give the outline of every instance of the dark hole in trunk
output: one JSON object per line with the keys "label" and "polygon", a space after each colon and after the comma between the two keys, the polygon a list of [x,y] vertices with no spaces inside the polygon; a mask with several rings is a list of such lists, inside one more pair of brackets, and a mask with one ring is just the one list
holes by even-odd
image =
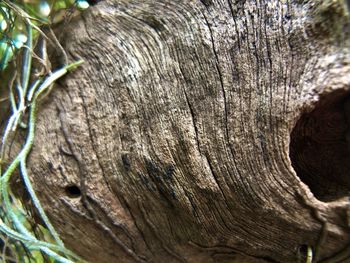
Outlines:
{"label": "dark hole in trunk", "polygon": [[327,202],[336,200],[349,195],[350,191],[350,91],[337,91],[332,93],[322,96],[311,112],[305,113],[299,119],[291,134],[290,153],[292,164],[297,174],[303,182],[309,186],[315,197],[322,201]]}
{"label": "dark hole in trunk", "polygon": [[81,196],[81,192],[79,187],[75,185],[70,185],[72,186],[67,186],[65,190],[68,197],[73,198],[79,198]]}

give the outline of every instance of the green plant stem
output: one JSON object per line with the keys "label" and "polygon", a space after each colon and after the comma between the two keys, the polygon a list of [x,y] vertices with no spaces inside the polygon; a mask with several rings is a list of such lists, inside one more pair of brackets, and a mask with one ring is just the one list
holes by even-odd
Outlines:
{"label": "green plant stem", "polygon": [[22,88],[25,95],[26,93],[28,85],[31,69],[32,61],[32,57],[31,53],[33,48],[33,31],[32,27],[29,22],[30,21],[27,21],[26,26],[27,34],[27,38],[26,47],[24,51],[23,62],[22,82]]}
{"label": "green plant stem", "polygon": [[[36,117],[37,105],[37,101],[42,93],[46,90],[58,79],[64,75],[69,71],[75,68],[83,62],[79,61],[68,65],[63,68],[56,71],[46,78],[41,84],[37,80],[28,93],[27,103],[29,103],[29,119],[28,123],[29,125],[27,137],[24,146],[20,152],[12,162],[3,175],[0,180],[2,196],[8,213],[14,224],[21,234],[9,230],[4,224],[0,225],[0,229],[11,237],[20,240],[24,237],[26,241],[34,244],[40,242],[35,238],[30,233],[19,220],[12,208],[8,191],[9,180],[14,171],[20,166],[21,174],[25,185],[34,205],[46,226],[58,245],[59,250],[67,252],[61,239],[60,239],[58,234],[52,225],[40,203],[30,182],[26,166],[26,159],[33,145],[34,139]],[[53,257],[60,262],[67,263],[72,261],[65,259],[49,249],[48,243],[45,242],[44,245],[39,246],[38,248],[45,253]]]}

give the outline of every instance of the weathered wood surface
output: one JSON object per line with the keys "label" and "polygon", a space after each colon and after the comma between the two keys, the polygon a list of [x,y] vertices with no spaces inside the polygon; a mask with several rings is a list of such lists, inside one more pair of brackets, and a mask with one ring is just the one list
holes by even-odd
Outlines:
{"label": "weathered wood surface", "polygon": [[[91,262],[230,262],[296,262],[308,244],[318,249],[320,260],[332,257],[350,244],[348,197],[350,181],[348,174],[349,147],[347,143],[347,106],[334,106],[344,103],[350,82],[350,59],[348,35],[342,13],[337,9],[329,16],[316,16],[317,1],[299,1],[165,0],[159,1],[120,0],[101,2],[73,20],[64,37],[64,45],[72,59],[83,58],[86,62],[82,67],[61,81],[41,108],[35,145],[30,161],[34,184],[49,215],[68,246]],[[312,110],[315,104],[322,109],[302,118],[290,144],[293,128],[304,113]],[[325,171],[328,167],[341,167],[336,175]],[[290,151],[298,176],[292,166]]]}

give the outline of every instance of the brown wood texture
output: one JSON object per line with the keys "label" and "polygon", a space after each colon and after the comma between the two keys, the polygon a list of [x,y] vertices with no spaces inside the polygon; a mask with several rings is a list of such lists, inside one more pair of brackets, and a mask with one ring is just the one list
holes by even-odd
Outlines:
{"label": "brown wood texture", "polygon": [[29,162],[34,185],[51,219],[69,248],[92,262],[295,262],[305,262],[305,249],[308,244],[318,252],[314,260],[322,262],[348,262],[350,204],[348,199],[350,188],[349,166],[348,113],[347,99],[350,85],[350,63],[348,19],[345,1],[334,1],[333,5],[323,6],[320,1],[248,0],[244,1],[222,0],[105,0],[72,20],[69,27],[65,26],[64,45],[71,59],[83,58],[86,63],[59,83],[40,107],[35,143]]}

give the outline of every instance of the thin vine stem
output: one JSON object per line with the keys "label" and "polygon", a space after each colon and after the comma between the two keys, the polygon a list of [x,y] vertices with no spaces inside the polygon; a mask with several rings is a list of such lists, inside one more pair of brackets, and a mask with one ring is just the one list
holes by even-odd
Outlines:
{"label": "thin vine stem", "polygon": [[[32,76],[32,61],[33,57],[45,66],[48,61],[45,57],[41,60],[33,51],[36,36],[41,34],[43,38],[47,38],[40,29],[38,25],[43,25],[43,21],[34,17],[27,12],[26,5],[21,6],[17,5],[17,1],[0,0],[0,15],[8,22],[10,31],[15,30],[18,19],[25,29],[26,38],[20,45],[9,35],[3,35],[5,41],[0,59],[0,70],[4,70],[11,60],[20,66],[15,65],[15,73],[8,83],[9,89],[8,98],[12,113],[9,117],[3,133],[0,150],[0,200],[2,204],[0,208],[0,231],[6,238],[6,247],[15,252],[8,254],[7,249],[3,250],[1,258],[5,260],[10,258],[14,255],[22,262],[30,261],[33,256],[32,251],[36,250],[48,256],[56,262],[66,263],[85,262],[67,249],[46,214],[32,186],[27,169],[27,158],[32,148],[34,141],[36,118],[38,101],[53,85],[57,80],[80,65],[82,60],[68,64],[66,54],[51,30],[50,32],[54,38],[54,44],[62,50],[66,66],[52,72],[45,76],[34,77],[33,83],[29,86]],[[12,175],[19,170],[24,185],[30,197],[34,207],[44,224],[45,232],[50,234],[54,241],[50,242],[40,239],[29,223],[30,215],[21,210],[16,197],[12,193],[10,185]],[[14,136],[19,126],[27,130],[26,137],[21,149],[4,170],[2,168],[9,139]],[[14,60],[16,49],[23,47],[20,60]],[[27,124],[23,124],[23,120],[27,120]]]}

